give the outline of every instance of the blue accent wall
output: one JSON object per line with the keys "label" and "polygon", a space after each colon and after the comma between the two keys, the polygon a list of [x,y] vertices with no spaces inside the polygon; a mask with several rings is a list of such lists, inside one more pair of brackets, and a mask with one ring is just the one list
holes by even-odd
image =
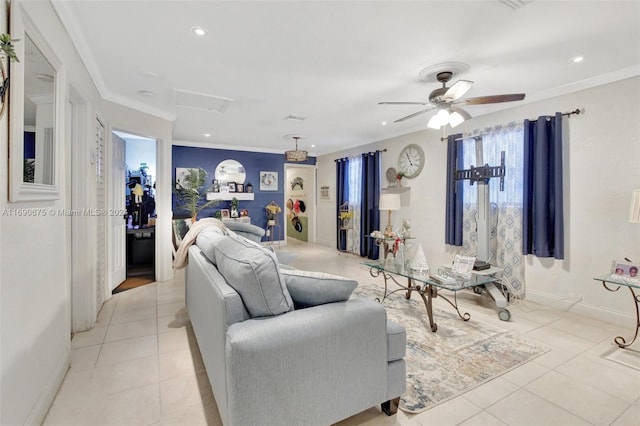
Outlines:
{"label": "blue accent wall", "polygon": [[[202,168],[206,171],[209,184],[213,181],[215,169],[221,161],[229,159],[238,161],[245,167],[246,173],[245,187],[250,183],[253,187],[254,201],[239,201],[239,209],[248,209],[251,223],[262,228],[266,227],[266,217],[265,206],[273,200],[282,208],[282,212],[278,214],[278,222],[282,228],[287,223],[283,215],[286,209],[284,205],[284,188],[285,182],[284,163],[285,165],[284,154],[278,154],[210,148],[202,148],[173,145],[172,150],[172,178],[175,182],[175,168]],[[278,191],[260,191],[260,171],[270,171],[278,173]],[[204,210],[199,214],[197,218],[213,217],[215,211],[221,209],[230,209],[230,201],[224,201],[212,208]],[[316,157],[309,157],[308,162],[299,162],[294,164],[316,164]],[[173,202],[174,215],[180,217],[181,213],[178,209],[174,197]],[[279,235],[274,235],[274,239],[280,239]],[[282,238],[284,238],[284,227],[282,229]]]}

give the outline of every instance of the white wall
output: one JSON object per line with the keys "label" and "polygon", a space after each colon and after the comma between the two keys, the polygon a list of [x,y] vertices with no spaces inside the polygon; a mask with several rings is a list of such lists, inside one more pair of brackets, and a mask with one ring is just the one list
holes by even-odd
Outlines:
{"label": "white wall", "polygon": [[[64,140],[62,169],[61,198],[55,201],[8,203],[8,196],[8,110],[0,121],[0,154],[5,160],[5,166],[0,168],[0,222],[0,425],[37,424],[41,423],[69,366],[71,327],[71,276],[78,277],[92,299],[74,297],[74,303],[95,304],[96,227],[104,225],[95,217],[75,218],[84,237],[80,242],[83,246],[71,252],[71,218],[63,216],[18,216],[11,213],[21,209],[95,208],[95,165],[91,163],[95,140],[95,118],[97,113],[105,123],[109,134],[112,126],[158,139],[158,168],[167,171],[164,175],[160,171],[157,181],[164,189],[158,200],[162,221],[156,234],[161,247],[156,254],[162,273],[156,275],[160,280],[171,278],[170,197],[171,123],[100,99],[98,91],[52,7],[48,1],[25,1],[25,10],[66,68],[69,90],[66,96],[73,96],[82,109],[83,122],[73,127],[77,130],[78,142],[72,149],[69,136]],[[7,32],[7,6],[9,2],[5,0],[0,8],[0,32]],[[95,316],[100,306],[87,306],[85,310]],[[84,182],[71,181],[72,171],[74,177],[83,176]]]}
{"label": "white wall", "polygon": [[[566,95],[516,107],[473,119],[456,128],[456,133],[554,113],[583,108],[584,114],[564,119],[568,137],[565,141],[565,261],[527,256],[525,272],[528,299],[561,308],[583,299],[571,310],[594,317],[631,326],[635,308],[628,292],[608,293],[593,277],[609,272],[612,260],[627,257],[640,263],[640,225],[627,223],[632,188],[640,188],[640,76]],[[382,156],[382,173],[390,166],[397,167],[397,157],[401,148],[413,142],[424,148],[427,164],[420,176],[412,180],[404,179],[403,186],[410,186],[410,206],[393,215],[394,227],[398,227],[403,217],[412,219],[412,233],[422,242],[429,265],[449,263],[456,250],[444,244],[445,202],[446,143],[439,141],[443,131],[427,130],[324,156],[318,157],[318,186],[330,185],[333,201],[318,204],[318,243],[335,248],[335,159],[377,149],[388,149]]]}
{"label": "white wall", "polygon": [[[70,220],[62,216],[15,216],[16,209],[64,208],[68,206],[66,192],[69,174],[64,171],[60,185],[62,198],[56,201],[9,203],[7,195],[8,177],[6,167],[0,167],[0,207],[4,213],[0,218],[0,293],[0,319],[1,323],[0,360],[0,424],[36,424],[41,421],[68,367],[70,348],[70,306],[69,249],[67,236],[70,230]],[[89,102],[98,92],[85,79],[77,76],[83,72],[73,49],[49,4],[45,2],[28,2],[24,6],[45,38],[52,46],[57,55],[67,66],[68,76],[73,79],[76,88]],[[8,157],[8,113],[2,117],[0,132],[0,151],[5,162]],[[2,2],[0,31],[7,32],[6,2]]]}

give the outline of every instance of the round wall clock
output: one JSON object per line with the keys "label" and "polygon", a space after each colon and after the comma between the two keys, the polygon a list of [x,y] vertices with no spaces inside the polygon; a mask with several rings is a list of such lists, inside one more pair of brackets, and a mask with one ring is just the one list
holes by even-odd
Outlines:
{"label": "round wall clock", "polygon": [[425,154],[421,147],[415,144],[410,144],[403,148],[399,155],[398,162],[399,171],[403,173],[406,178],[416,178],[421,172],[425,163]]}

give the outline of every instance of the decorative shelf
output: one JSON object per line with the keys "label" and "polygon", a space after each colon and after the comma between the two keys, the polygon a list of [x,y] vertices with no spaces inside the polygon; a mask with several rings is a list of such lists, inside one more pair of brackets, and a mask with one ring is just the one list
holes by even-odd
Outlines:
{"label": "decorative shelf", "polygon": [[394,193],[401,194],[406,192],[410,190],[412,188],[408,187],[385,187],[387,188],[382,188],[382,192],[385,193]]}
{"label": "decorative shelf", "polygon": [[254,193],[247,193],[239,192],[235,193],[229,192],[208,192],[206,195],[206,199],[209,200],[219,199],[222,200],[231,200],[235,198],[240,201],[249,201],[254,200]]}

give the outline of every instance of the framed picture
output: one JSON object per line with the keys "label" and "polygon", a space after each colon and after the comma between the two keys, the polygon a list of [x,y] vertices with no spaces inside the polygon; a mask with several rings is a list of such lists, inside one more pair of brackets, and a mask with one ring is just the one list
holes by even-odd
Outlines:
{"label": "framed picture", "polygon": [[330,187],[328,186],[321,186],[320,189],[320,199],[323,200],[330,200]]}
{"label": "framed picture", "polygon": [[245,188],[247,193],[253,193],[253,185],[250,183],[248,183]]}
{"label": "framed picture", "polygon": [[236,192],[240,192],[240,193],[244,192],[244,184],[239,183],[237,184],[236,185]]}
{"label": "framed picture", "polygon": [[235,182],[228,182],[228,188],[229,192],[237,192],[237,187]]}
{"label": "framed picture", "polygon": [[471,275],[475,261],[475,257],[463,256],[456,255],[456,259],[454,261],[452,270],[454,274],[461,276],[468,279]]}
{"label": "framed picture", "polygon": [[278,172],[272,171],[260,171],[260,191],[278,191]]}
{"label": "framed picture", "polygon": [[190,168],[180,168],[176,167],[175,171],[176,173],[175,175],[176,189],[181,189],[179,188],[184,187],[184,181],[185,177],[189,174],[190,170],[196,170],[197,172],[197,168],[194,169]]}
{"label": "framed picture", "polygon": [[247,217],[249,216],[249,212],[248,209],[242,209],[240,212],[240,216],[243,217]]}
{"label": "framed picture", "polygon": [[635,264],[630,262],[624,261],[618,261],[614,260],[612,263],[612,275],[613,275],[619,278],[627,279],[640,280],[640,276],[638,275],[638,271],[640,267],[640,264]]}
{"label": "framed picture", "polygon": [[223,219],[227,219],[230,218],[230,210],[228,209],[222,209],[220,210],[221,214],[221,218]]}

